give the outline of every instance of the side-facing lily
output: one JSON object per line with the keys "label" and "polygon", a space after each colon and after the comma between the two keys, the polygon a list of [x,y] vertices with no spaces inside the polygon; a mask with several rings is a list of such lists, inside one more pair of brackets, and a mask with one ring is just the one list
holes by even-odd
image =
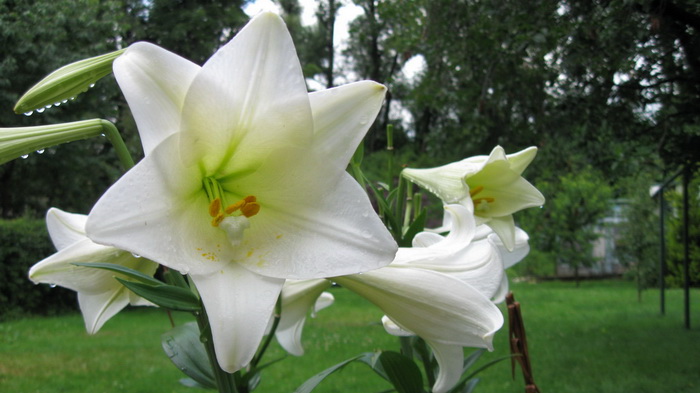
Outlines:
{"label": "side-facing lily", "polygon": [[345,167],[379,110],[386,88],[373,82],[360,82],[309,95],[291,38],[279,16],[266,12],[254,18],[234,39],[219,50],[199,69],[177,56],[148,44],[133,45],[115,63],[115,74],[134,114],[141,137],[154,142],[144,143],[147,156],[108,190],[91,211],[86,230],[94,241],[128,250],[190,275],[207,311],[220,368],[232,373],[249,363],[258,347],[286,279],[308,279],[358,273],[388,265],[398,247],[372,208],[365,191],[345,171]]}
{"label": "side-facing lily", "polygon": [[32,266],[29,272],[29,278],[34,282],[61,286],[77,292],[80,307],[88,334],[94,334],[113,316],[129,304],[134,305],[152,305],[127,289],[114,278],[115,273],[104,270],[74,265],[76,263],[109,263],[121,265],[152,276],[157,268],[157,264],[144,258],[137,258],[128,252],[97,244],[88,239],[85,233],[86,215],[68,213],[52,207],[47,214],[46,221],[50,237],[58,252]]}
{"label": "side-facing lily", "polygon": [[402,172],[403,176],[438,196],[445,204],[473,205],[478,224],[484,223],[492,228],[501,239],[508,250],[513,250],[515,243],[515,227],[512,214],[523,209],[542,205],[545,201],[544,197],[535,187],[522,177],[522,173],[534,158],[537,150],[534,146],[507,156],[502,147],[496,146],[489,156],[476,156],[435,168],[419,169],[406,168]]}
{"label": "side-facing lily", "polygon": [[335,282],[369,300],[377,306],[386,314],[385,325],[395,327],[386,329],[393,335],[416,335],[424,339],[433,350],[439,365],[439,373],[431,390],[435,393],[446,392],[458,382],[462,373],[463,357],[463,347],[478,347],[492,349],[492,340],[495,333],[503,324],[502,314],[492,301],[478,289],[452,276],[435,271],[416,268],[396,267],[390,266],[361,274],[332,278]]}

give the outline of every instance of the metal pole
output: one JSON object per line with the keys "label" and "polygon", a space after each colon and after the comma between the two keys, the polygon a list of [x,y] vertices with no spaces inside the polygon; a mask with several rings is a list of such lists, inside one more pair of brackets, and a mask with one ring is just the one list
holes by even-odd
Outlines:
{"label": "metal pole", "polygon": [[689,260],[689,244],[690,240],[689,233],[689,206],[688,191],[690,180],[690,165],[685,165],[683,177],[683,206],[684,250],[684,299],[685,325],[686,329],[690,329],[690,294],[689,289],[690,285]]}
{"label": "metal pole", "polygon": [[659,201],[660,231],[660,264],[659,268],[660,306],[660,311],[661,315],[665,315],[665,277],[666,273],[665,229],[665,207],[664,188],[662,187],[658,192]]}

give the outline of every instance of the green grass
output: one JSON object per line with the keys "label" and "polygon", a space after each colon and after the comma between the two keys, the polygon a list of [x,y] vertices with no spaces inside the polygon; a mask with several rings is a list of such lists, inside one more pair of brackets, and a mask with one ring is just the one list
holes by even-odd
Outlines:
{"label": "green grass", "polygon": [[[537,284],[520,283],[511,285],[517,300],[521,302],[526,325],[535,379],[543,392],[696,392],[700,390],[700,317],[697,289],[693,293],[693,329],[683,329],[682,292],[675,289],[667,293],[667,316],[658,315],[658,291],[647,291],[639,304],[633,284],[614,281],[584,282],[579,289],[573,283],[553,282]],[[151,309],[133,309],[115,316],[96,336],[86,336],[80,315],[49,318],[29,318],[0,324],[0,392],[197,392],[179,385],[180,374],[161,351],[159,335],[169,329],[169,322],[163,311]],[[303,338],[306,354],[301,358],[289,357],[265,370],[259,393],[290,392],[312,375],[358,353],[380,349],[398,349],[397,340],[384,333],[378,322],[381,312],[344,290],[334,289],[336,304],[308,321]],[[389,386],[362,364],[353,364],[320,384],[317,392],[379,392]],[[502,362],[480,374],[481,381],[476,391],[481,393],[524,392],[521,375],[510,380],[510,362]],[[507,332],[504,328],[495,339],[496,352],[484,355],[482,363],[508,354]],[[283,352],[275,343],[269,352],[268,360],[283,356]],[[191,319],[187,314],[176,315],[177,324]]]}

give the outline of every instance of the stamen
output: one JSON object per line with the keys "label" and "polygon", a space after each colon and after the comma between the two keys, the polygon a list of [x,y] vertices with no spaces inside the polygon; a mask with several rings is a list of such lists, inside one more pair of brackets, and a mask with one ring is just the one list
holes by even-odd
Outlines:
{"label": "stamen", "polygon": [[252,203],[247,203],[242,206],[241,208],[241,212],[242,212],[244,216],[249,218],[255,215],[259,212],[261,207],[260,206],[257,202],[250,202]]}
{"label": "stamen", "polygon": [[255,196],[251,195],[247,196],[242,200],[245,201],[246,203],[250,203],[257,202],[257,198]]}
{"label": "stamen", "polygon": [[216,217],[215,216],[211,222],[211,225],[215,227],[218,227],[220,223],[224,220],[225,216],[223,215],[225,214],[219,213]]}
{"label": "stamen", "polygon": [[241,200],[229,206],[225,209],[225,213],[229,215],[240,209],[246,203],[245,200]]}
{"label": "stamen", "polygon": [[211,217],[216,217],[220,214],[221,208],[221,199],[219,198],[215,198],[210,204],[209,209],[209,213]]}
{"label": "stamen", "polygon": [[470,190],[470,197],[473,197],[481,192],[484,188],[484,186],[478,186]]}
{"label": "stamen", "polygon": [[482,202],[493,203],[495,200],[495,198],[489,197],[482,197],[484,198],[479,198],[473,199],[473,203],[476,205],[480,204]]}

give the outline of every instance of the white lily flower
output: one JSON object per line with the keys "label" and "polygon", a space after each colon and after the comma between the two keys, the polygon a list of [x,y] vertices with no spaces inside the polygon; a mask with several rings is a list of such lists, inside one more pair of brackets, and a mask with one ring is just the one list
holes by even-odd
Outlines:
{"label": "white lily flower", "polygon": [[424,339],[433,349],[440,367],[439,373],[432,391],[438,393],[447,391],[457,383],[462,372],[463,356],[462,347],[482,347],[492,350],[492,341],[494,333],[503,325],[503,318],[501,313],[491,300],[475,288],[456,278],[436,271],[414,268],[396,267],[390,266],[361,274],[332,278],[336,282],[371,301],[386,313],[390,321],[385,321],[385,326],[392,326],[388,331],[393,334],[403,335],[414,334]]}
{"label": "white lily flower", "polygon": [[461,204],[465,206],[473,205],[479,224],[484,223],[491,227],[499,236],[508,250],[515,248],[515,227],[512,214],[523,209],[542,205],[545,201],[544,196],[520,175],[535,157],[537,149],[532,147],[511,155],[506,155],[502,147],[496,146],[489,156],[476,156],[435,168],[421,169],[406,168],[401,172],[405,177],[438,196],[447,204]]}
{"label": "white lily flower", "polygon": [[68,213],[52,207],[48,212],[46,218],[49,234],[58,252],[32,266],[29,272],[29,278],[35,283],[42,283],[62,286],[77,292],[79,304],[84,320],[86,329],[89,334],[95,334],[105,322],[129,304],[136,305],[153,305],[127,289],[113,277],[118,274],[104,270],[73,265],[76,263],[111,263],[124,266],[152,276],[157,268],[157,264],[144,258],[134,257],[131,253],[114,248],[93,243],[85,234],[86,215]]}
{"label": "white lily flower", "polygon": [[284,285],[281,292],[282,311],[277,329],[275,335],[280,345],[289,353],[296,356],[301,356],[305,353],[301,343],[301,335],[306,319],[307,313],[311,310],[313,315],[320,310],[329,306],[333,303],[334,297],[329,293],[323,291],[331,286],[330,282],[324,279],[315,279],[311,280],[287,280]]}
{"label": "white lily flower", "polygon": [[386,88],[368,80],[309,95],[290,35],[279,16],[266,12],[256,17],[199,69],[170,53],[146,44],[132,46],[115,63],[115,75],[134,112],[147,153],[145,158],[109,189],[90,213],[86,230],[94,241],[131,251],[191,276],[207,309],[219,366],[226,371],[235,372],[250,362],[261,340],[285,280],[318,278],[363,272],[389,264],[398,247],[374,211],[364,190],[345,171],[346,165],[380,108]]}
{"label": "white lily flower", "polygon": [[416,235],[413,240],[413,247],[407,248],[399,248],[394,261],[392,267],[418,268],[440,272],[455,277],[477,289],[488,298],[493,297],[501,286],[504,274],[504,268],[501,253],[496,245],[487,238],[474,239],[477,228],[474,217],[469,207],[453,204],[444,207],[451,220],[451,229],[447,236],[443,236],[430,232],[422,232]]}

